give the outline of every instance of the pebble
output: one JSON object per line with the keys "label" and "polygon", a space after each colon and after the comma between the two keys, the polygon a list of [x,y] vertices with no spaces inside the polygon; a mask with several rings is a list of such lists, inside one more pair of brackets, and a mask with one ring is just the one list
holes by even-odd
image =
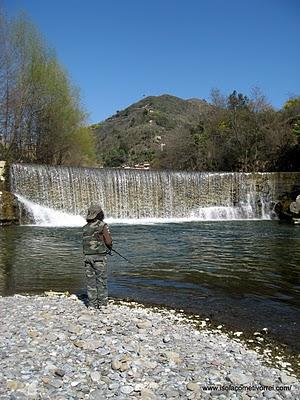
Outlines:
{"label": "pebble", "polygon": [[235,331],[233,335],[239,337],[243,334],[243,332],[237,331],[236,333]]}
{"label": "pebble", "polygon": [[199,391],[200,389],[199,385],[195,383],[191,382],[190,381],[187,385],[187,389],[191,391]]}
{"label": "pebble", "polygon": [[90,392],[89,400],[102,400],[102,399],[104,400],[103,393],[101,390],[94,390]]}
{"label": "pebble", "polygon": [[147,400],[154,400],[156,399],[156,395],[155,394],[151,389],[145,388],[141,390],[141,392],[140,399]]}
{"label": "pebble", "polygon": [[282,383],[282,384],[287,385],[295,383],[298,380],[295,377],[287,375],[286,373],[282,372],[280,375],[280,379]]}
{"label": "pebble", "polygon": [[127,385],[123,386],[122,386],[120,390],[121,392],[121,393],[125,394],[129,394],[133,392],[134,390],[135,389],[131,386]]}
{"label": "pebble", "polygon": [[234,371],[228,375],[228,379],[235,385],[243,385],[252,383],[253,379],[254,378],[250,375],[247,375],[240,372]]}
{"label": "pebble", "polygon": [[54,371],[55,375],[56,375],[60,377],[63,377],[65,375],[65,371],[62,369],[57,369]]}
{"label": "pebble", "polygon": [[96,371],[92,371],[90,374],[91,380],[94,382],[99,382],[101,378],[101,377],[100,373]]}
{"label": "pebble", "polygon": [[24,387],[23,383],[15,380],[14,380],[7,381],[7,385],[6,383],[7,389],[13,390],[16,390],[22,387],[23,385]]}
{"label": "pebble", "polygon": [[[99,310],[87,309],[76,296],[56,295],[52,292],[50,297],[42,296],[24,296],[0,297],[1,340],[0,345],[0,400],[33,400],[38,399],[53,400],[91,400],[114,399],[125,400],[129,399],[152,400],[183,399],[192,400],[217,398],[218,399],[247,400],[254,399],[295,400],[300,398],[300,382],[286,370],[289,364],[279,357],[280,366],[266,366],[262,355],[248,349],[237,338],[233,339],[221,331],[209,330],[206,320],[194,325],[182,314],[178,314],[173,310],[153,309],[134,303],[110,301],[107,307],[103,307]],[[270,391],[234,392],[221,390],[203,391],[202,387],[210,384],[219,385],[253,385],[274,386],[291,385],[291,391]]]}
{"label": "pebble", "polygon": [[121,368],[121,362],[119,360],[113,359],[115,360],[112,360],[111,366],[113,370],[120,370]]}
{"label": "pebble", "polygon": [[171,351],[166,351],[165,354],[166,358],[171,362],[178,363],[180,363],[182,360],[180,356],[177,352]]}
{"label": "pebble", "polygon": [[274,382],[272,379],[266,378],[264,378],[260,380],[260,384],[264,386],[273,386]]}
{"label": "pebble", "polygon": [[266,390],[268,391],[263,392],[263,396],[266,398],[270,399],[274,399],[276,394],[276,392],[271,390],[272,391]]}
{"label": "pebble", "polygon": [[114,383],[109,384],[109,386],[108,386],[110,390],[115,390],[119,388],[119,383],[118,382],[114,382]]}
{"label": "pebble", "polygon": [[134,391],[137,392],[139,392],[144,389],[144,385],[140,383],[137,383],[134,387]]}
{"label": "pebble", "polygon": [[41,379],[44,384],[48,384],[49,382],[49,377],[45,376],[44,375]]}
{"label": "pebble", "polygon": [[152,323],[149,321],[139,321],[139,323],[138,321],[136,325],[139,329],[143,329],[150,328],[152,327]]}
{"label": "pebble", "polygon": [[167,336],[164,336],[163,341],[164,343],[168,343],[172,340],[171,339],[169,335],[165,335]]}
{"label": "pebble", "polygon": [[49,381],[49,385],[55,388],[60,388],[62,385],[62,381],[57,379],[54,379]]}

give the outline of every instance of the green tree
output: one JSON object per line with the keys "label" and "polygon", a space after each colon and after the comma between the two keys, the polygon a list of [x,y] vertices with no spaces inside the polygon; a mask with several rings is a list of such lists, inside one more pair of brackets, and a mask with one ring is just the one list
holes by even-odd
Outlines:
{"label": "green tree", "polygon": [[81,108],[79,92],[71,83],[66,72],[60,65],[56,58],[54,51],[48,47],[41,35],[27,17],[22,15],[12,20],[6,20],[2,15],[0,19],[0,31],[1,35],[0,46],[3,51],[0,63],[0,76],[5,77],[1,86],[0,107],[1,157],[9,160],[57,164],[82,163],[93,164],[95,159],[93,152],[93,136],[90,130],[86,129],[86,115]]}
{"label": "green tree", "polygon": [[289,110],[287,109],[293,108],[300,105],[300,97],[294,97],[290,98],[283,106],[284,110]]}

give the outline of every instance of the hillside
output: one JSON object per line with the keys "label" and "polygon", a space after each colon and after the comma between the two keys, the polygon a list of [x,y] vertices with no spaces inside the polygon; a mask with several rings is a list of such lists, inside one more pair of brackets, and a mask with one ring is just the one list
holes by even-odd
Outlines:
{"label": "hillside", "polygon": [[209,171],[238,171],[242,172],[267,171],[300,171],[300,97],[288,101],[281,110],[277,111],[272,108],[261,93],[250,98],[234,90],[229,96],[223,97],[218,93],[212,105],[203,100],[195,99],[184,100],[170,95],[153,96],[145,98],[121,111],[104,121],[91,127],[96,139],[97,164],[107,167],[119,167],[125,164],[132,166],[138,163],[150,163],[151,168],[162,169]]}
{"label": "hillside", "polygon": [[123,164],[127,164],[131,166],[137,163],[149,162],[153,168],[168,167],[164,160],[169,151],[174,138],[188,133],[193,128],[197,126],[202,116],[208,113],[213,107],[203,100],[195,99],[185,100],[169,95],[147,97],[141,100],[100,123],[91,126],[96,138],[97,148],[97,156],[100,164],[107,167],[117,167]]}

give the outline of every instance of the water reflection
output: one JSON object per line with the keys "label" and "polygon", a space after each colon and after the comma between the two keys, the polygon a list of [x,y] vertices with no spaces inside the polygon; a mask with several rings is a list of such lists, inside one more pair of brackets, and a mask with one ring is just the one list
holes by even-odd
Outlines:
{"label": "water reflection", "polygon": [[[230,313],[238,317],[239,322],[251,318],[261,325],[272,319],[277,327],[285,318],[285,324],[299,325],[300,305],[300,227],[287,226],[269,221],[255,221],[247,222],[229,221],[227,222],[206,222],[141,226],[115,225],[111,226],[116,249],[130,259],[134,265],[127,263],[117,256],[109,257],[109,291],[111,296],[128,297],[147,302],[152,302],[178,306],[197,312],[204,311],[222,314],[225,308],[229,309],[226,318],[230,319]],[[54,290],[76,292],[84,290],[85,286],[81,249],[81,230],[77,228],[49,228],[23,226],[19,227],[5,227],[0,230],[0,295],[7,295],[18,293],[40,293],[46,290]]]}
{"label": "water reflection", "polygon": [[81,266],[81,254],[80,241],[81,233],[75,229],[66,230],[29,227],[6,227],[0,230],[0,244],[1,248],[0,265],[0,269],[2,277],[0,285],[2,295],[7,295],[17,293],[39,293],[45,290],[78,290],[78,285],[82,287],[83,272]]}

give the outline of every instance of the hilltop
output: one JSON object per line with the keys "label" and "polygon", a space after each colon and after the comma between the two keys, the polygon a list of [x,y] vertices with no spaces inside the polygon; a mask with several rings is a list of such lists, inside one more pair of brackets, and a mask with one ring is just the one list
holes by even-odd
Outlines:
{"label": "hilltop", "polygon": [[215,89],[212,99],[212,104],[196,98],[185,100],[168,94],[147,97],[120,111],[104,121],[90,127],[96,140],[96,148],[97,164],[106,167],[120,167],[124,165],[133,166],[138,163],[149,163],[151,168],[158,169],[253,172],[258,171],[300,171],[300,97],[290,99],[279,112],[274,109],[259,90],[249,97],[235,91],[226,97]]}
{"label": "hilltop", "polygon": [[100,164],[109,167],[117,167],[123,164],[127,164],[132,166],[137,163],[149,162],[153,168],[164,166],[164,157],[172,145],[172,140],[179,135],[187,134],[190,130],[198,124],[201,116],[208,113],[213,107],[204,100],[196,99],[185,100],[171,95],[164,94],[160,96],[149,96],[131,105],[122,111],[118,111],[111,117],[100,123],[91,126],[96,138],[97,148],[97,154]]}

